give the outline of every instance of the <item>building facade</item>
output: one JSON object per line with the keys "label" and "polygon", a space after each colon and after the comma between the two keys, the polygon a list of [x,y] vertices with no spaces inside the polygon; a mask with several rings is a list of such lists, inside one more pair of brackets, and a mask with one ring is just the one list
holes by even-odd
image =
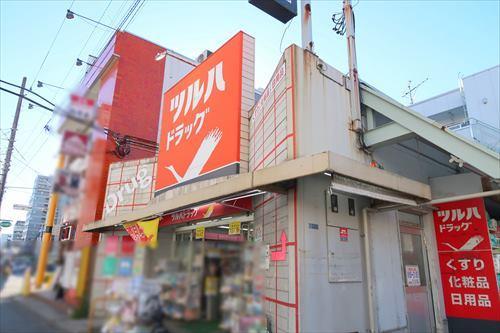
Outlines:
{"label": "building facade", "polygon": [[[111,257],[101,269],[107,273],[123,250],[127,231],[133,239],[142,225],[158,223],[158,252],[148,257],[138,272],[157,281],[166,278],[161,288],[172,288],[171,276],[177,268],[185,265],[196,279],[195,285],[205,285],[205,295],[195,288],[194,298],[206,297],[204,302],[176,302],[167,291],[164,301],[172,305],[172,318],[191,320],[208,314],[209,297],[218,293],[215,287],[207,294],[207,272],[218,263],[214,253],[245,237],[267,251],[261,258],[264,274],[256,292],[262,296],[267,329],[272,332],[472,332],[494,332],[500,319],[497,276],[493,263],[498,257],[496,220],[500,218],[498,155],[490,150],[460,136],[396,102],[370,85],[363,83],[357,88],[350,79],[312,53],[293,45],[285,50],[268,85],[257,103],[253,104],[253,39],[244,33],[242,45],[232,52],[217,51],[164,95],[161,122],[162,129],[155,179],[156,196],[143,208],[120,212],[83,226],[84,231],[104,234],[103,256]],[[190,109],[183,102],[195,85],[199,88],[210,86],[212,95]],[[208,128],[200,129],[200,137],[188,140],[183,128],[202,116]],[[361,119],[357,119],[349,101],[353,89],[359,89],[361,97]],[[205,138],[215,141],[201,163],[198,147],[204,147]],[[233,162],[240,166],[231,173],[214,173]],[[352,130],[354,120],[362,123],[363,131]],[[249,198],[252,207],[237,204],[238,200]],[[232,233],[234,223],[242,226],[236,237]],[[201,257],[192,255],[195,248],[202,248]],[[221,108],[232,116],[218,117]],[[234,115],[241,120],[226,124]],[[229,48],[233,38],[219,49]],[[209,83],[218,75],[219,83]]]}
{"label": "building facade", "polygon": [[[108,130],[107,134],[96,132],[70,118],[65,119],[59,128],[59,132],[71,131],[90,136],[91,141],[89,153],[84,157],[65,156],[65,169],[81,174],[83,185],[80,189],[80,194],[67,205],[59,234],[64,235],[65,249],[65,262],[63,284],[69,291],[66,295],[68,300],[77,304],[89,290],[89,279],[95,254],[94,249],[99,238],[99,234],[83,232],[82,228],[85,224],[102,218],[106,200],[106,187],[109,167],[112,163],[155,156],[162,92],[170,87],[181,77],[195,66],[195,62],[166,48],[126,32],[118,31],[88,69],[77,90],[80,97],[95,102],[95,124]],[[157,58],[160,53],[163,57]]]}
{"label": "building facade", "polygon": [[[45,224],[49,201],[52,188],[53,177],[49,176],[38,175],[35,180],[30,201],[30,209],[27,214],[26,221],[26,227],[24,232],[23,239],[27,241],[32,241],[40,238],[43,228]],[[55,220],[57,221],[59,214],[59,207],[56,211]]]}
{"label": "building facade", "polygon": [[411,105],[412,109],[436,121],[458,134],[473,140],[499,153],[500,149],[500,105],[499,101],[500,97],[500,66],[493,67],[471,75],[460,78],[459,84],[459,88],[450,91]]}
{"label": "building facade", "polygon": [[15,241],[21,241],[25,240],[25,230],[27,226],[25,221],[16,221],[14,227],[12,239]]}

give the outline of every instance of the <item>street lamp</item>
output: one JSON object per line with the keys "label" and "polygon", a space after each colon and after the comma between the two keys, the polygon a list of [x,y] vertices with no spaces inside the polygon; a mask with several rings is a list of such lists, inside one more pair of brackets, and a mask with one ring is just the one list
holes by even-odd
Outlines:
{"label": "street lamp", "polygon": [[72,11],[68,9],[67,11],[66,18],[69,19],[73,19],[74,17],[74,12],[72,12]]}
{"label": "street lamp", "polygon": [[51,84],[45,82],[39,81],[37,81],[37,87],[39,88],[43,88],[41,87],[47,86],[63,90],[67,90],[65,88]]}
{"label": "street lamp", "polygon": [[99,21],[94,20],[90,18],[79,14],[74,12],[69,9],[68,9],[66,14],[66,18],[69,20],[74,19],[76,15],[77,16],[80,17],[84,19],[108,28],[116,31],[117,29],[102,23]]}
{"label": "street lamp", "polygon": [[155,59],[157,61],[159,61],[163,59],[167,55],[167,51],[165,50],[166,51],[159,52],[156,54]]}

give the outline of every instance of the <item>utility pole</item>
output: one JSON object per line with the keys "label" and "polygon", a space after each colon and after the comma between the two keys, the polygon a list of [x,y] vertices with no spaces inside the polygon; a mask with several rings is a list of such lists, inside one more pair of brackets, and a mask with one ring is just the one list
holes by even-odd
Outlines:
{"label": "utility pole", "polygon": [[0,207],[2,202],[6,184],[8,171],[9,171],[13,147],[15,140],[20,113],[26,82],[27,81],[26,77],[23,77],[21,87],[20,95],[18,99],[16,110],[13,122],[5,159],[3,168],[1,181],[0,188]]}
{"label": "utility pole", "polygon": [[351,83],[351,92],[350,96],[351,108],[351,129],[356,132],[360,132],[362,130],[361,117],[361,109],[360,94],[356,52],[355,37],[355,29],[354,16],[351,3],[351,0],[343,0],[343,8],[345,20],[345,29],[347,38],[349,69],[349,75]]}
{"label": "utility pole", "polygon": [[[42,284],[44,279],[47,260],[52,238],[52,232],[59,196],[57,192],[53,191],[50,196],[48,207],[48,210],[42,237],[42,242],[38,259],[35,283],[36,288],[40,288]],[[57,170],[64,168],[65,159],[63,154],[60,154],[58,161]]]}

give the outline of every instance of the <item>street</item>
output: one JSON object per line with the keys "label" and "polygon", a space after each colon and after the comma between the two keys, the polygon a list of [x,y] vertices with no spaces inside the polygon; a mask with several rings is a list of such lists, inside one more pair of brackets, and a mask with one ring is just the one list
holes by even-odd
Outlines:
{"label": "street", "polygon": [[17,297],[1,298],[0,301],[0,332],[5,333],[17,332],[18,333],[46,333],[44,332],[51,333],[64,332],[59,329],[39,315],[33,312],[23,305]]}

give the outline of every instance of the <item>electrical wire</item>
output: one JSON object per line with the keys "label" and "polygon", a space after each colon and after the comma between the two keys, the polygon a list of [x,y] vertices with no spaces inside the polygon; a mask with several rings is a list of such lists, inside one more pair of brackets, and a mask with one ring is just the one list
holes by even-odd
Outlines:
{"label": "electrical wire", "polygon": [[134,21],[137,16],[137,15],[143,7],[147,1],[143,0],[142,1],[133,14],[131,18],[128,22],[124,27],[123,30],[126,30],[130,24]]}
{"label": "electrical wire", "polygon": [[[43,60],[35,76],[33,81],[30,86],[30,89],[32,89],[34,82],[36,82],[37,79],[49,55],[61,30],[66,20],[66,17],[64,17],[61,23],[59,28],[56,33]],[[76,0],[73,0],[68,8],[71,9],[75,1]]]}
{"label": "electrical wire", "polygon": [[0,82],[12,86],[22,89],[40,98],[46,102],[53,106],[55,106],[55,104],[49,100],[28,88],[23,88],[22,86],[0,79]]}
{"label": "electrical wire", "polygon": [[[109,8],[113,0],[109,0],[109,1],[106,7],[97,22],[94,26],[94,28],[92,31],[78,54],[77,58],[81,57],[83,52],[91,39],[94,33],[105,14]],[[74,65],[72,65],[65,76],[60,86],[64,86],[65,83],[70,74],[74,68]],[[50,124],[54,117],[52,115],[47,122],[45,124],[43,128],[45,128],[50,125]],[[58,90],[54,96],[55,99],[58,96],[59,92]]]}
{"label": "electrical wire", "polygon": [[294,19],[295,18],[292,18],[284,30],[281,38],[280,45],[280,55],[283,51],[282,50],[282,43],[285,35],[287,31]]}

